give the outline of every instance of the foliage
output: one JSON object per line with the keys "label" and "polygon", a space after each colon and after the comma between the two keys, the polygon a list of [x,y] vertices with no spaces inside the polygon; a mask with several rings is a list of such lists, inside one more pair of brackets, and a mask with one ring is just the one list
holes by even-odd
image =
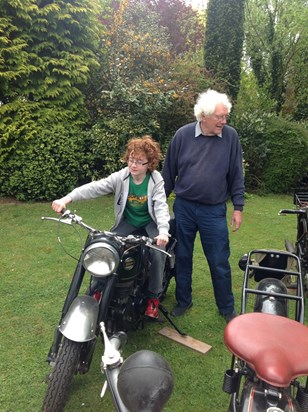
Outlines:
{"label": "foliage", "polygon": [[269,113],[267,114],[261,111],[247,111],[238,115],[234,114],[232,118],[232,123],[239,133],[244,154],[245,164],[245,181],[246,191],[259,192],[287,193],[293,188],[297,181],[305,175],[308,162],[308,138],[307,129],[300,125]]}
{"label": "foliage", "polygon": [[75,0],[68,2],[61,0],[48,0],[43,2],[30,0],[19,2],[12,0],[5,1],[1,0],[0,51],[0,101],[3,105],[17,99],[33,101],[52,101],[53,105],[64,106],[70,102],[74,101],[78,103],[82,100],[81,85],[87,83],[90,68],[97,64],[95,52],[98,45],[98,25],[95,15],[97,11],[97,2],[92,0]]}
{"label": "foliage", "polygon": [[205,68],[213,74],[216,78],[220,80],[226,93],[230,95],[235,102],[236,100],[240,84],[241,64],[242,53],[244,34],[244,8],[245,0],[209,0],[207,10],[207,18],[205,34],[204,54]]}
{"label": "foliage", "polygon": [[172,55],[182,55],[188,52],[192,53],[192,52],[196,53],[203,47],[204,35],[204,20],[202,15],[185,4],[184,0],[151,0],[150,3],[152,4],[153,10],[159,15],[159,25],[167,30],[168,35],[171,46],[170,51]]}
{"label": "foliage", "polygon": [[[87,118],[85,112],[82,112],[82,106],[77,112],[74,104],[65,108],[55,107],[52,104],[48,105],[43,105],[39,102],[34,102],[16,99],[16,101],[6,104],[0,107],[0,133],[1,137],[0,142],[0,164],[4,162],[8,162],[10,156],[19,151],[27,145],[32,143],[41,135],[44,130],[50,130],[50,125],[58,124],[65,128],[69,124],[74,124],[75,128],[84,126]],[[5,167],[4,163],[2,166]]]}
{"label": "foliage", "polygon": [[[103,40],[105,53],[102,57],[100,71],[92,78],[91,85],[92,92],[90,104],[94,121],[103,117],[109,119],[116,117],[125,112],[136,116],[144,122],[153,118],[153,124],[158,114],[163,108],[162,103],[165,97],[166,88],[164,76],[169,65],[170,55],[166,32],[158,26],[158,17],[145,2],[139,0],[132,6],[127,0],[120,3],[120,9],[115,9],[108,25],[109,29]],[[168,101],[168,88],[166,97]]]}
{"label": "foliage", "polygon": [[[175,74],[173,54],[178,53],[180,49],[176,52],[170,39],[175,42],[175,23],[179,29],[180,20],[176,19],[172,22],[166,20],[166,13],[176,13],[179,18],[184,15],[192,19],[197,18],[196,14],[192,12],[180,1],[168,2],[150,2],[143,0],[126,0],[118,3],[113,2],[114,12],[106,23],[108,30],[103,38],[104,50],[101,61],[101,68],[92,79],[87,102],[95,128],[93,135],[105,135],[106,124],[115,125],[115,120],[120,121],[122,132],[122,136],[127,135],[122,144],[126,143],[129,137],[149,133],[163,145],[187,116],[187,108],[192,113],[192,107],[187,105],[186,101],[191,99],[191,95],[186,96],[187,86],[191,89],[191,80],[179,79],[179,73]],[[114,139],[118,139],[117,135],[119,126],[108,132]],[[204,75],[199,68],[197,76],[199,80]],[[196,97],[196,89],[192,94]],[[116,160],[119,155],[114,153]],[[101,172],[105,175],[106,169]]]}
{"label": "foliage", "polygon": [[2,195],[12,195],[20,199],[49,199],[61,190],[65,191],[75,185],[82,174],[79,165],[81,149],[80,132],[87,120],[84,101],[83,88],[89,78],[91,69],[98,66],[97,56],[99,33],[101,26],[96,17],[99,9],[99,2],[95,0],[52,1],[26,0],[22,2],[11,0],[0,0],[1,11],[0,30],[0,145],[1,191]]}
{"label": "foliage", "polygon": [[300,125],[286,119],[278,118],[272,118],[268,123],[266,133],[266,137],[270,142],[270,150],[265,168],[263,174],[263,181],[264,187],[274,193],[286,193],[296,186],[296,183],[307,173],[308,157],[308,130],[304,128]]}
{"label": "foliage", "polygon": [[220,85],[218,81],[209,74],[204,67],[203,62],[203,54],[199,50],[199,54],[195,53],[185,53],[184,55],[176,57],[173,64],[172,76],[175,92],[172,106],[161,115],[160,122],[162,134],[165,138],[161,141],[164,153],[167,147],[167,146],[176,130],[183,125],[190,122],[195,121],[193,110],[198,94],[210,88],[219,89]]}
{"label": "foliage", "polygon": [[27,134],[27,139],[20,142],[16,148],[5,161],[0,164],[0,196],[13,196],[20,200],[51,200],[72,190],[82,178],[84,174],[81,166],[82,164],[83,143],[80,137],[80,129],[73,123],[59,123],[51,115],[48,129],[46,123],[41,127],[32,128],[36,135],[31,138]]}
{"label": "foliage", "polygon": [[308,15],[307,2],[304,0],[250,0],[246,5],[246,28],[245,26],[246,35],[245,50],[247,59],[255,74],[259,84],[265,86],[271,98],[275,100],[276,104],[276,112],[279,113],[283,110],[287,110],[288,113],[296,111],[296,104],[291,107],[284,108],[285,105],[289,105],[291,99],[294,99],[304,93],[305,99],[301,96],[301,101],[307,103],[307,87],[305,92],[299,87],[301,84],[299,72],[307,72],[307,59],[302,57],[306,55],[307,47],[307,21]]}
{"label": "foliage", "polygon": [[253,72],[245,67],[243,67],[242,72],[241,79],[240,88],[237,100],[235,106],[233,107],[233,111],[236,115],[240,117],[242,113],[250,112],[251,113],[255,112],[262,113],[275,113],[276,102],[270,98],[268,93],[266,87],[258,84],[257,80]]}
{"label": "foliage", "polygon": [[[303,46],[294,57],[292,71],[293,75],[290,79],[287,86],[286,91],[286,97],[283,109],[283,112],[290,116],[293,116],[294,120],[300,121],[301,120],[308,120],[308,90],[307,86],[308,82],[308,66],[307,49],[308,45],[303,42]],[[288,104],[291,99],[292,106],[288,105]],[[292,93],[287,93],[289,89]]]}
{"label": "foliage", "polygon": [[266,135],[267,121],[270,114],[266,114],[262,111],[255,110],[255,111],[249,111],[238,114],[234,113],[232,117],[232,126],[235,127],[239,134],[243,150],[243,155],[245,163],[245,185],[246,191],[258,192],[263,190],[262,174],[267,160],[270,149],[270,142]]}
{"label": "foliage", "polygon": [[128,114],[125,118],[125,123],[122,115],[117,116],[112,119],[103,119],[97,123],[88,131],[83,134],[85,158],[84,168],[86,172],[86,175],[89,180],[103,178],[125,166],[122,159],[128,139],[136,135],[139,136],[150,133],[149,128],[142,128],[138,122]]}

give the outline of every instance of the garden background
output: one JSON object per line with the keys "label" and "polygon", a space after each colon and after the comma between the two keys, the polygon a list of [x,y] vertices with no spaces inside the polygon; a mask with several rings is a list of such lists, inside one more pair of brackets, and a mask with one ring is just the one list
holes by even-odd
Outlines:
{"label": "garden background", "polygon": [[208,0],[206,9],[196,10],[181,0],[23,0],[0,0],[0,196],[13,196],[20,200],[50,200],[63,195],[76,186],[94,179],[104,177],[122,166],[121,157],[128,138],[149,134],[159,141],[164,154],[168,143],[179,126],[194,120],[193,107],[199,93],[208,88],[213,88],[228,94],[232,100],[233,108],[229,123],[238,130],[244,152],[247,191],[287,193],[307,174],[308,156],[308,139],[307,124],[308,106],[307,69],[308,32],[308,9],[306,0]]}
{"label": "garden background", "polygon": [[[193,107],[198,94],[210,87],[230,95],[233,105],[229,123],[237,129],[244,149],[246,196],[243,226],[239,232],[230,236],[232,252],[231,261],[238,311],[240,302],[242,275],[237,266],[238,258],[251,248],[262,247],[283,248],[285,238],[295,239],[295,219],[278,217],[278,209],[292,206],[292,191],[301,182],[307,182],[308,165],[307,98],[308,9],[306,0],[208,0],[206,9],[197,10],[180,0],[0,0],[0,242],[1,270],[0,410],[6,412],[39,411],[45,390],[44,378],[48,370],[45,360],[74,265],[57,245],[57,227],[40,220],[40,216],[51,214],[50,201],[65,194],[77,185],[106,176],[122,166],[121,156],[128,138],[150,134],[159,142],[164,153],[177,128],[193,120]],[[147,325],[143,331],[130,335],[125,356],[141,348],[157,350],[169,361],[176,379],[175,389],[166,409],[172,411],[222,411],[227,409],[228,397],[221,389],[224,370],[229,367],[230,356],[224,347],[222,338],[225,322],[218,315],[213,299],[211,282],[200,245],[197,240],[194,271],[194,308],[177,322],[188,334],[213,346],[207,355],[203,356],[157,335],[160,325]],[[98,345],[90,373],[75,380],[67,411],[112,410],[109,397],[102,401],[99,397],[103,379],[100,369],[101,349]],[[106,230],[113,222],[112,197],[105,198],[73,205],[88,223]],[[174,285],[171,285],[166,302],[168,310],[174,305]]]}

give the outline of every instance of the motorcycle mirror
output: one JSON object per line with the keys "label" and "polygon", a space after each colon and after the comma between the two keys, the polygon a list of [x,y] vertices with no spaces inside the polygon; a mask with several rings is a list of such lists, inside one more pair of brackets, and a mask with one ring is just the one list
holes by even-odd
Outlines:
{"label": "motorcycle mirror", "polygon": [[124,361],[118,376],[118,390],[121,398],[125,406],[131,411],[146,412],[157,412],[161,411],[171,395],[174,383],[172,372],[166,360],[160,355],[152,351],[146,350],[142,350],[133,354]]}
{"label": "motorcycle mirror", "polygon": [[244,254],[239,260],[238,265],[241,270],[244,271],[246,270],[246,268],[248,260],[248,254]]}

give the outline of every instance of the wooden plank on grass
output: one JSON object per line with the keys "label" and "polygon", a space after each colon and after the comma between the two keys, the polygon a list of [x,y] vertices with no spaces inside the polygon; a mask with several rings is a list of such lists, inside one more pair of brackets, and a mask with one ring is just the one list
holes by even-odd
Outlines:
{"label": "wooden plank on grass", "polygon": [[165,327],[158,332],[158,333],[164,336],[193,349],[204,354],[208,352],[212,347],[209,345],[203,342],[186,335],[187,336],[184,336],[180,335],[177,331],[173,329],[168,327]]}

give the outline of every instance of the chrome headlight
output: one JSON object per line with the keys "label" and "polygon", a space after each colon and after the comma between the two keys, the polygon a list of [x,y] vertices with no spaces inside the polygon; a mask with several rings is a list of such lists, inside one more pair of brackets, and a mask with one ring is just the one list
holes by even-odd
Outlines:
{"label": "chrome headlight", "polygon": [[83,265],[85,269],[95,276],[106,276],[116,271],[120,260],[119,255],[116,249],[111,245],[107,243],[103,242],[96,242],[87,247],[84,253],[83,260]]}

